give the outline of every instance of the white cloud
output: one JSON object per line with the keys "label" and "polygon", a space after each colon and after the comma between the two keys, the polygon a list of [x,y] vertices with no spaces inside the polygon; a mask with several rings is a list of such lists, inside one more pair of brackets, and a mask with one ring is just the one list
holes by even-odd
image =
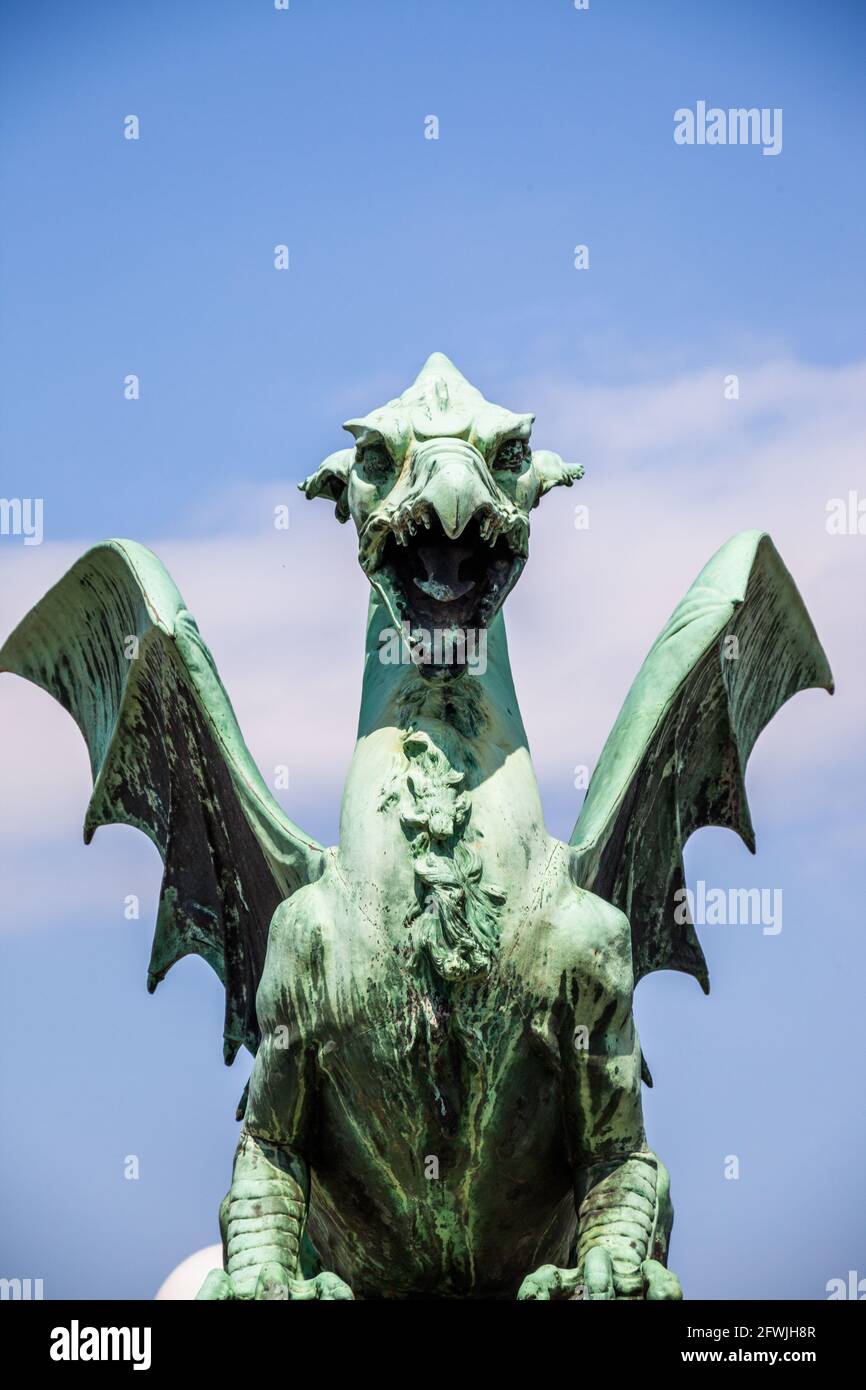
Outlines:
{"label": "white cloud", "polygon": [[[558,691],[556,726],[562,729],[561,700],[573,709],[569,737],[576,761],[593,761],[629,684],[658,629],[708,558],[733,533],[758,526],[769,531],[802,592],[833,666],[838,688],[833,706],[818,692],[800,696],[779,715],[754,752],[756,769],[770,756],[782,776],[815,776],[819,768],[848,763],[862,746],[864,658],[859,632],[866,570],[866,536],[830,536],[825,528],[827,500],[857,488],[866,497],[866,366],[829,369],[779,362],[741,375],[739,401],[724,400],[722,385],[727,369],[707,370],[663,384],[614,389],[548,384],[542,390],[536,434],[587,466],[587,477],[568,494],[547,500],[534,524],[530,566],[511,602],[510,634],[515,660],[527,677],[520,691],[538,766],[545,777],[561,776],[563,759],[551,729],[551,691]],[[573,531],[573,507],[579,499],[590,507],[590,530]]]}
{"label": "white cloud", "polygon": [[[769,530],[803,593],[834,668],[838,689],[833,706],[819,691],[800,696],[778,716],[753,755],[752,785],[760,790],[759,834],[762,816],[820,816],[838,799],[855,758],[862,761],[864,718],[863,609],[866,536],[828,536],[825,526],[827,500],[857,488],[866,494],[866,365],[818,368],[783,360],[740,371],[740,400],[724,400],[723,379],[737,365],[727,363],[658,383],[596,387],[556,381],[518,383],[514,397],[537,412],[536,440],[586,464],[587,478],[572,490],[553,493],[534,515],[530,565],[508,604],[509,633],[516,683],[540,779],[556,801],[571,796],[574,764],[594,762],[629,685],[656,633],[706,560],[733,532],[757,526]],[[253,754],[270,782],[277,763],[291,769],[286,809],[312,833],[335,833],[341,787],[351,756],[359,702],[367,587],[355,560],[354,533],[335,524],[331,508],[295,497],[289,532],[272,529],[272,505],[287,495],[285,483],[232,501],[222,512],[240,517],[238,530],[189,541],[146,539],[166,564],[211,645]],[[0,737],[3,747],[0,840],[7,886],[17,856],[40,850],[46,869],[69,836],[78,837],[89,788],[87,758],[74,725],[43,693],[5,676],[0,682]],[[0,551],[0,632],[6,633],[86,547],[65,542],[24,549],[5,540]],[[590,530],[574,530],[574,505],[590,506]],[[29,916],[27,910],[8,910],[7,921]],[[69,893],[82,891],[74,869]]]}

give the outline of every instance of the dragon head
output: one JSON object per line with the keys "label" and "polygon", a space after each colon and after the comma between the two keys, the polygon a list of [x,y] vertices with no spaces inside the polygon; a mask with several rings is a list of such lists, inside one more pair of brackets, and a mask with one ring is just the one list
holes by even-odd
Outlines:
{"label": "dragon head", "polygon": [[[331,455],[300,486],[308,498],[323,496],[335,501],[339,521],[353,520],[359,536],[359,561],[398,630],[403,632],[422,674],[432,679],[460,675],[464,665],[452,653],[465,651],[467,632],[485,631],[519,577],[528,556],[529,514],[549,488],[581,477],[582,467],[566,465],[556,453],[529,449],[533,415],[513,413],[486,400],[442,353],[432,354],[412,385],[398,398],[363,417],[345,422],[356,444]],[[445,635],[446,661],[431,656],[430,633]]]}

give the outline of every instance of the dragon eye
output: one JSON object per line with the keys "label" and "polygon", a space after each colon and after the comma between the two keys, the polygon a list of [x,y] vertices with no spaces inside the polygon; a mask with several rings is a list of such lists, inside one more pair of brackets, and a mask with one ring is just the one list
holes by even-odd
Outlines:
{"label": "dragon eye", "polygon": [[357,450],[356,461],[371,481],[380,481],[390,474],[392,470],[392,463],[387,450],[383,443],[378,442]]}
{"label": "dragon eye", "polygon": [[525,461],[530,457],[530,450],[527,442],[522,439],[509,439],[502,444],[494,457],[493,466],[494,471],[517,472],[521,470]]}

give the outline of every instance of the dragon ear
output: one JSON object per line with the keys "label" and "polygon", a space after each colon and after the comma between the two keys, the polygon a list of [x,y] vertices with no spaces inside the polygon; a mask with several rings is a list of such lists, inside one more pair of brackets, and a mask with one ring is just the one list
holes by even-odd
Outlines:
{"label": "dragon ear", "polygon": [[571,486],[573,482],[583,477],[584,469],[582,465],[565,463],[558,454],[547,450],[539,450],[532,453],[532,464],[540,486],[539,498],[557,485]]}
{"label": "dragon ear", "polygon": [[336,505],[335,513],[339,522],[344,523],[349,519],[349,511],[347,499],[349,469],[353,460],[355,451],[351,447],[335,452],[328,456],[316,471],[299,484],[299,488],[309,500],[323,496],[333,501]]}

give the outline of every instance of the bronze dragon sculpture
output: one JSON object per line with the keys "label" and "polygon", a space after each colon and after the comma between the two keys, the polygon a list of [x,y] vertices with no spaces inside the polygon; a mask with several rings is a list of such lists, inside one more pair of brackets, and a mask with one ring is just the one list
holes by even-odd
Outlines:
{"label": "bronze dragon sculpture", "polygon": [[221,1211],[225,1267],[208,1276],[201,1298],[681,1298],[678,1280],[665,1266],[672,1215],[667,1172],[644,1138],[640,1080],[649,1080],[631,1012],[636,981],[658,968],[690,972],[708,989],[706,964],[690,919],[677,909],[684,885],[682,846],[698,826],[728,825],[754,846],[743,775],[756,736],[792,693],[833,683],[826,659],[797,589],[767,535],[738,534],[710,560],[655,642],[627,697],[595,770],[569,845],[548,835],[509,665],[502,606],[528,558],[529,515],[546,492],[581,475],[551,452],[530,450],[532,418],[489,404],[442,354],[434,354],[401,397],[347,426],[354,445],[330,456],[302,486],[308,498],[327,497],[358,530],[360,563],[372,586],[357,744],[343,797],[339,847],[323,849],[286,817],[251,761],[209,652],[173,583],[153,553],[129,541],[111,541],[88,552],[24,619],[0,652],[0,665],[46,688],[76,719],[89,746],[94,782],[84,838],[109,821],[139,826],[159,847],[165,866],[148,988],[186,953],[200,953],[225,983],[225,1060],[245,1044],[255,1055],[230,1189]]}

